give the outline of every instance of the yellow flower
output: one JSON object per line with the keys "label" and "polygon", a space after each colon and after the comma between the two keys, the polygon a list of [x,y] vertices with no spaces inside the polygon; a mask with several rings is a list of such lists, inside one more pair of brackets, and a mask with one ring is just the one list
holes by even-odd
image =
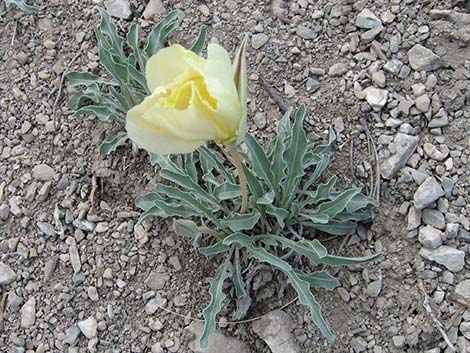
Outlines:
{"label": "yellow flower", "polygon": [[140,147],[150,152],[158,154],[189,153],[208,141],[213,141],[233,146],[243,141],[246,131],[246,99],[247,89],[245,56],[246,38],[239,49],[232,66],[227,51],[218,44],[209,44],[207,60],[176,44],[160,50],[148,60],[146,68],[147,85],[152,94],[145,98],[143,102],[127,111],[126,128],[129,137]]}

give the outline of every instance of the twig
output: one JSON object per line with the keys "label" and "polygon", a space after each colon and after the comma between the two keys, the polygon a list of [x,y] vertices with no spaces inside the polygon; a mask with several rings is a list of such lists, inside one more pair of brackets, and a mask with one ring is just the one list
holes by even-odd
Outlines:
{"label": "twig", "polygon": [[56,109],[62,94],[63,87],[65,75],[68,70],[78,58],[82,53],[80,50],[72,59],[68,64],[62,74],[59,86],[58,92],[56,98],[54,102],[52,113],[52,118],[54,129],[51,148],[51,155],[53,155],[54,151],[54,146],[55,132],[57,128],[56,119]]}
{"label": "twig", "polygon": [[13,46],[14,44],[15,38],[16,40],[17,30],[18,23],[15,19],[13,33],[10,45]]}
{"label": "twig", "polygon": [[97,183],[97,179],[95,175],[92,176],[91,184],[92,184],[90,193],[89,200],[91,204],[91,209],[93,209],[95,197],[96,191],[98,187]]}
{"label": "twig", "polygon": [[430,301],[428,296],[425,290],[424,285],[421,279],[419,277],[418,279],[418,287],[421,291],[423,294],[424,298],[423,302],[423,306],[436,326],[443,338],[448,347],[451,352],[456,352],[456,350],[452,343],[450,342],[449,338],[443,328],[443,326],[441,322],[439,322],[434,313],[429,303]]}
{"label": "twig", "polygon": [[269,95],[275,102],[279,107],[282,113],[286,113],[290,106],[277,90],[270,85],[261,75],[259,78],[260,83],[264,89],[268,92]]}
{"label": "twig", "polygon": [[353,158],[354,160],[354,138],[352,137],[350,141],[350,169],[352,177],[355,178],[354,167]]}
{"label": "twig", "polygon": [[371,189],[371,195],[378,201],[380,198],[380,177],[381,173],[378,156],[377,150],[376,146],[369,129],[367,124],[364,120],[362,121],[366,134],[368,143],[369,155],[373,155],[375,163],[375,183],[372,182]]}

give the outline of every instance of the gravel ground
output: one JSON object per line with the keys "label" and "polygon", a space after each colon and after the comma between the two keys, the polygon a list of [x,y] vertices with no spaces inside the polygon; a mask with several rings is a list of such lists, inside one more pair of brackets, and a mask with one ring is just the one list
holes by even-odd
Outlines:
{"label": "gravel ground", "polygon": [[[361,225],[341,247],[342,238],[325,242],[332,251],[347,255],[364,255],[383,250],[385,255],[379,264],[336,270],[341,286],[333,292],[320,291],[316,294],[337,337],[329,346],[309,320],[307,311],[297,302],[275,312],[295,296],[285,285],[285,280],[265,267],[259,267],[257,300],[248,317],[271,313],[259,321],[230,326],[233,302],[222,311],[221,325],[206,352],[375,352],[470,353],[470,205],[470,1],[408,0],[372,1],[337,0],[259,1],[152,1],[152,9],[144,2],[116,0],[108,4],[123,32],[132,22],[149,23],[144,17],[157,19],[175,7],[185,12],[181,28],[170,40],[189,45],[203,23],[208,26],[208,38],[234,52],[243,31],[251,34],[249,55],[250,131],[263,140],[270,138],[281,115],[278,102],[272,99],[260,80],[266,80],[290,105],[306,104],[310,113],[308,129],[312,138],[321,138],[330,124],[338,134],[334,159],[327,173],[339,175],[343,186],[375,186],[376,159],[380,160],[380,203],[374,223]],[[92,117],[74,117],[65,104],[72,91],[61,78],[65,69],[100,71],[93,29],[99,20],[95,5],[104,6],[101,0],[28,1],[43,8],[33,16],[11,9],[0,18],[0,307],[0,352],[200,352],[192,339],[201,331],[200,314],[208,299],[206,278],[215,272],[214,260],[199,256],[186,240],[175,236],[165,222],[156,219],[135,225],[139,214],[133,203],[136,196],[151,188],[159,174],[150,166],[144,153],[129,144],[104,160],[98,156],[97,146],[115,126],[104,126]]]}

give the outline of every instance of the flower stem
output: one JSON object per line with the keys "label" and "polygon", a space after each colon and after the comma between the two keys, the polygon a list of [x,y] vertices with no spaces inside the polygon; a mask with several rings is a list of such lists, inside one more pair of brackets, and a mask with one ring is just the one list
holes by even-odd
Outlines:
{"label": "flower stem", "polygon": [[230,149],[232,156],[232,161],[237,170],[239,178],[240,186],[242,194],[242,203],[240,211],[241,214],[245,213],[247,209],[248,201],[248,196],[246,180],[245,175],[242,164],[240,155],[236,147],[230,147]]}

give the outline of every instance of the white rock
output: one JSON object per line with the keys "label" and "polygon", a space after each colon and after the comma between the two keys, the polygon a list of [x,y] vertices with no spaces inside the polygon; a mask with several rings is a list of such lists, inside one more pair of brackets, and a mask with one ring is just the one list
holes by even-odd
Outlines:
{"label": "white rock", "polygon": [[396,152],[389,157],[380,161],[382,177],[386,179],[391,179],[405,164],[414,152],[416,150],[419,140],[419,136],[412,136],[407,134],[401,133],[397,133],[393,141],[396,148]]}
{"label": "white rock", "polygon": [[420,255],[424,258],[430,261],[433,261],[446,267],[449,271],[454,272],[458,272],[462,270],[464,266],[465,253],[457,249],[447,246],[443,245],[436,249],[432,249],[422,248],[420,251]]}
{"label": "white rock", "polygon": [[35,166],[32,170],[32,174],[33,178],[39,181],[49,181],[53,180],[56,176],[56,173],[53,168],[46,164],[40,164]]}
{"label": "white rock", "polygon": [[470,279],[468,279],[458,283],[455,289],[455,293],[465,299],[470,300]]}
{"label": "white rock", "polygon": [[414,203],[416,208],[421,209],[427,207],[437,200],[441,197],[445,195],[445,193],[441,186],[434,177],[429,177],[419,186],[414,195]]}
{"label": "white rock", "polygon": [[388,91],[384,89],[379,89],[375,87],[371,86],[369,86],[363,91],[366,95],[366,99],[369,104],[375,111],[379,111],[384,107],[387,102],[388,98]]}
{"label": "white rock", "polygon": [[123,19],[128,19],[132,14],[128,0],[109,0],[104,3],[104,4],[107,10],[111,16]]}
{"label": "white rock", "polygon": [[414,45],[408,52],[408,59],[411,67],[416,71],[424,71],[435,70],[444,65],[440,57],[435,54],[429,49],[419,44]]}
{"label": "white rock", "polygon": [[269,313],[259,320],[253,322],[252,327],[254,332],[267,343],[272,353],[296,353],[300,352],[300,348],[296,342],[292,333],[292,322],[287,314],[281,310],[276,310]]}
{"label": "white rock", "polygon": [[244,342],[238,339],[231,337],[225,335],[218,330],[215,331],[209,338],[208,346],[205,350],[200,347],[200,340],[205,325],[201,322],[193,322],[187,329],[192,333],[194,337],[193,341],[189,342],[189,349],[195,353],[225,353],[230,352],[243,353],[247,353],[251,352]]}
{"label": "white rock", "polygon": [[21,313],[21,327],[26,329],[31,327],[34,325],[36,317],[36,301],[34,297],[31,297],[23,306],[20,311]]}
{"label": "white rock", "polygon": [[0,285],[7,285],[15,281],[16,277],[16,273],[7,265],[2,262],[0,262]]}
{"label": "white rock", "polygon": [[376,17],[374,13],[368,9],[363,9],[357,16],[355,21],[355,25],[360,28],[367,29],[371,29],[382,25],[381,21],[380,19]]}
{"label": "white rock", "polygon": [[415,100],[415,105],[418,110],[424,113],[428,111],[429,111],[431,102],[429,96],[426,94],[422,94],[424,95],[418,96]]}
{"label": "white rock", "polygon": [[340,76],[344,74],[348,71],[348,68],[346,64],[339,62],[340,63],[336,63],[331,66],[328,73],[329,76]]}
{"label": "white rock", "polygon": [[97,322],[95,318],[94,317],[90,317],[86,319],[85,320],[79,321],[77,325],[86,338],[91,339],[95,337],[97,333]]}
{"label": "white rock", "polygon": [[269,41],[269,37],[266,34],[262,33],[258,33],[258,34],[253,35],[251,41],[252,47],[255,49],[259,49],[263,46]]}
{"label": "white rock", "polygon": [[162,0],[150,0],[147,5],[143,13],[143,15],[144,19],[148,19],[146,20],[152,19],[156,16],[161,16],[165,14],[166,10]]}
{"label": "white rock", "polygon": [[434,249],[442,245],[442,239],[443,235],[442,232],[435,228],[429,225],[427,226],[421,227],[419,230],[418,239],[421,244],[427,248]]}

